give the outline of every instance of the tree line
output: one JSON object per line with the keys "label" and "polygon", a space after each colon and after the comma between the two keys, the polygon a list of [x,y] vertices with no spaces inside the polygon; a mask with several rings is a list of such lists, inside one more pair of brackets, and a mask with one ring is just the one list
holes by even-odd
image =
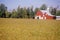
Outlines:
{"label": "tree line", "polygon": [[[0,4],[0,18],[33,18],[34,20],[34,17],[37,11],[40,10],[46,10],[47,8],[46,4],[44,4],[39,8],[35,8],[33,11],[33,6],[29,7],[31,8],[25,8],[27,7],[21,8],[19,5],[17,9],[13,9],[12,12],[10,12],[8,11],[6,6],[4,4]],[[51,6],[51,10],[53,11],[50,11],[52,15],[56,15],[60,16],[60,10],[58,11],[56,11],[55,7],[54,10]]]}

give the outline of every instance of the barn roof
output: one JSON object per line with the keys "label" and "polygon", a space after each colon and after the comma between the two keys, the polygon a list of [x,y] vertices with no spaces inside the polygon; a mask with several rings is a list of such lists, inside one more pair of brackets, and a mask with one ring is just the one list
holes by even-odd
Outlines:
{"label": "barn roof", "polygon": [[40,10],[44,15],[45,13],[51,16],[55,16],[53,15],[49,12],[50,11],[45,10]]}

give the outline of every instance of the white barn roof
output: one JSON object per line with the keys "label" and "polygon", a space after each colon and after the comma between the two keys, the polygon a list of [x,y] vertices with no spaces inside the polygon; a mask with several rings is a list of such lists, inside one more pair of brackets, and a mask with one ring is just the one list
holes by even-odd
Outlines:
{"label": "white barn roof", "polygon": [[51,16],[55,16],[53,15],[49,12],[49,8],[46,9],[48,10],[40,10],[43,14],[46,13]]}

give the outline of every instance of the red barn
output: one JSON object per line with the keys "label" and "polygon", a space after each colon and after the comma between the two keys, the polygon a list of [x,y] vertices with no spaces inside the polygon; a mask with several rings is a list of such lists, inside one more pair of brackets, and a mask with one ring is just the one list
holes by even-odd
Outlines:
{"label": "red barn", "polygon": [[37,11],[35,18],[36,19],[54,19],[54,15],[51,15],[50,11],[49,13],[49,8],[46,9],[48,10],[41,10]]}

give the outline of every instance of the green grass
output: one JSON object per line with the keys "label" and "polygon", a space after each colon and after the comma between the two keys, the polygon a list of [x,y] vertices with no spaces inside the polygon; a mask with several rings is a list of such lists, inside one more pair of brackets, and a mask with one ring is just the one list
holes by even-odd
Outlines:
{"label": "green grass", "polygon": [[16,19],[12,18],[14,19],[10,18],[0,18],[0,40],[60,40],[60,21],[56,20],[42,20],[28,19]]}

